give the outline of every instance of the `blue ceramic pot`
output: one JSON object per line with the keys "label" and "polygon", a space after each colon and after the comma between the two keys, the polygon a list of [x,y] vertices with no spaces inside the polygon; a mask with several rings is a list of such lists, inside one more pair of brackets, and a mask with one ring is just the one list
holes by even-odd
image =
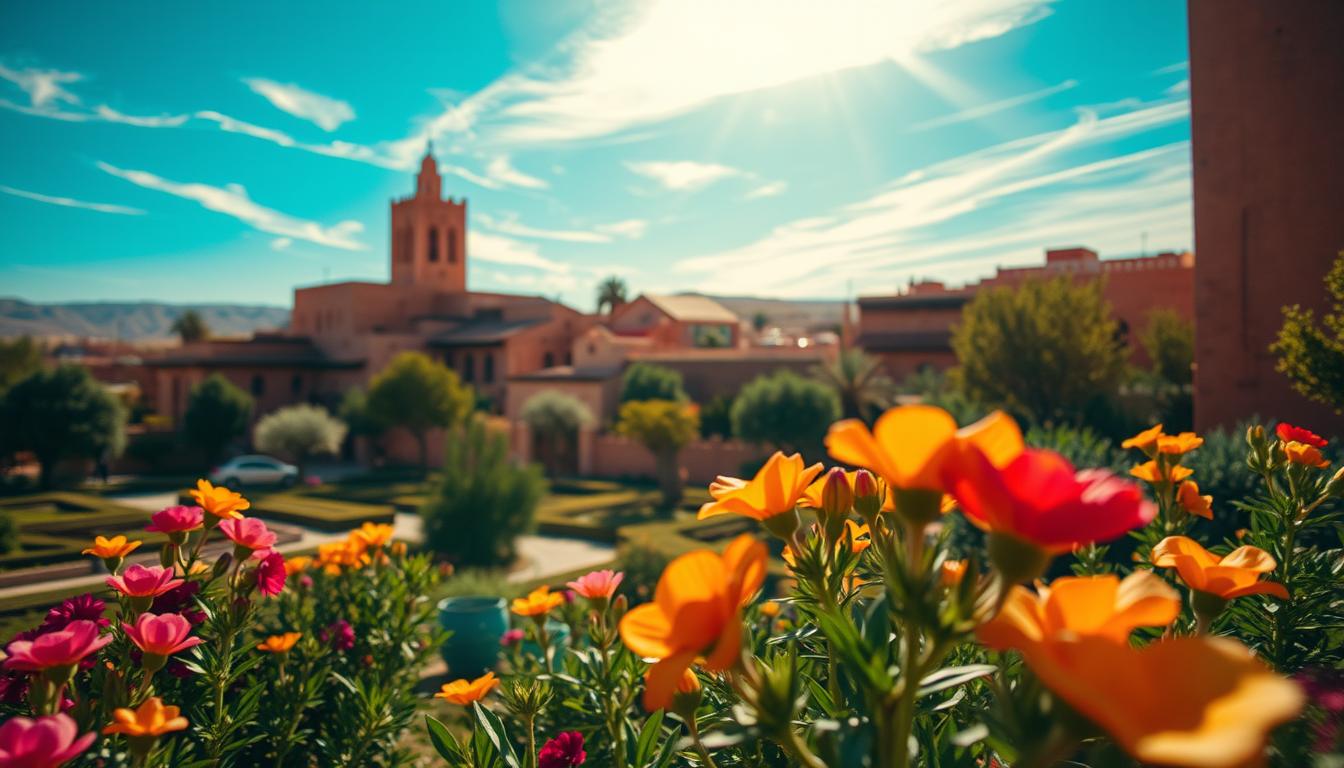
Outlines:
{"label": "blue ceramic pot", "polygon": [[[553,619],[547,619],[546,626],[550,646],[554,649],[553,661],[561,656],[568,642],[570,634],[569,626],[563,622]],[[540,658],[542,652],[540,646],[532,638],[533,627],[528,627],[528,639],[522,643],[522,650],[527,654]]]}
{"label": "blue ceramic pot", "polygon": [[495,666],[500,652],[500,638],[509,627],[507,604],[504,598],[480,596],[447,597],[438,603],[439,624],[453,633],[440,649],[441,655],[448,667],[450,677],[474,677]]}

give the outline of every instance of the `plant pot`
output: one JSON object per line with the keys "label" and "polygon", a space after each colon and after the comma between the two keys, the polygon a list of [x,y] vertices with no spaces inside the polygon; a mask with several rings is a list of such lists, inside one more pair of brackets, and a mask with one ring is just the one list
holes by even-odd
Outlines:
{"label": "plant pot", "polygon": [[[570,627],[565,623],[555,619],[548,619],[545,624],[548,637],[549,645],[554,651],[553,659],[561,656],[568,642],[570,634]],[[527,630],[529,634],[527,639],[522,643],[521,649],[526,654],[541,660],[542,652],[540,645],[532,638],[533,627],[529,626]]]}
{"label": "plant pot", "polygon": [[443,628],[452,632],[452,636],[441,646],[440,653],[447,666],[450,677],[475,677],[496,665],[500,651],[500,638],[509,627],[507,604],[504,598],[483,596],[446,597],[438,603],[439,623]]}

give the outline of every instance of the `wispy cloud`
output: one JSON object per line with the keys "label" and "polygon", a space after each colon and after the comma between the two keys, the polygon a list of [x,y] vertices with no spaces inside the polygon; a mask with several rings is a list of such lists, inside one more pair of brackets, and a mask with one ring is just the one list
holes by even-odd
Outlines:
{"label": "wispy cloud", "polygon": [[293,244],[293,239],[289,237],[279,237],[271,241],[270,246],[274,251],[282,251],[287,249]]}
{"label": "wispy cloud", "polygon": [[336,130],[341,124],[355,119],[355,111],[348,102],[313,92],[293,83],[285,84],[263,78],[244,78],[243,83],[278,109],[300,119],[306,120],[329,132]]}
{"label": "wispy cloud", "polygon": [[747,175],[743,170],[716,163],[705,163],[693,161],[643,161],[624,163],[630,171],[658,182],[666,189],[678,191],[693,191],[725,179]]}
{"label": "wispy cloud", "polygon": [[759,186],[749,191],[744,197],[744,199],[754,199],[778,196],[787,190],[787,183],[783,181],[774,181]]}
{"label": "wispy cloud", "polygon": [[527,267],[553,273],[569,273],[569,266],[544,257],[535,244],[526,243],[507,237],[483,231],[478,228],[471,228],[467,234],[467,247],[471,259],[501,265]]}
{"label": "wispy cloud", "polygon": [[105,172],[140,186],[193,201],[205,208],[234,218],[260,231],[344,250],[363,250],[367,247],[354,237],[363,231],[363,224],[354,220],[346,220],[327,227],[261,205],[250,199],[245,188],[234,183],[222,188],[200,183],[182,183],[168,180],[146,171],[123,169],[101,161],[96,166]]}
{"label": "wispy cloud", "polygon": [[1187,94],[1189,91],[1190,84],[1188,78],[1179,81],[1168,88],[1167,88],[1165,92],[1170,95]]}
{"label": "wispy cloud", "polygon": [[16,70],[0,64],[0,78],[15,84],[28,95],[31,107],[41,109],[62,102],[70,104],[79,104],[79,98],[62,87],[62,84],[78,82],[84,79],[82,73],[49,69],[36,69],[28,68]]}
{"label": "wispy cloud", "polygon": [[1181,61],[1153,70],[1152,75],[1158,75],[1171,74],[1183,72],[1187,72],[1189,68],[1188,61]]}
{"label": "wispy cloud", "polygon": [[48,195],[15,188],[0,184],[0,192],[14,196],[45,203],[61,206],[90,210],[105,213],[127,215],[142,215],[146,213],[144,210],[126,206],[105,203],[89,202],[67,197]]}
{"label": "wispy cloud", "polygon": [[509,156],[501,155],[492,159],[487,166],[486,171],[488,177],[502,184],[529,189],[544,189],[549,187],[548,183],[541,179],[522,172],[512,166]]}
{"label": "wispy cloud", "polygon": [[139,116],[124,114],[106,105],[101,105],[96,108],[94,113],[101,119],[108,122],[120,123],[140,127],[159,128],[180,126],[190,119],[190,115],[177,115]]}
{"label": "wispy cloud", "polygon": [[565,230],[538,228],[526,225],[518,220],[516,215],[508,214],[497,217],[479,213],[474,215],[475,222],[486,228],[502,234],[528,238],[550,240],[562,242],[596,244],[610,243],[618,238],[629,239],[636,239],[642,236],[648,224],[642,220],[629,220],[596,226],[591,229],[577,229]]}
{"label": "wispy cloud", "polygon": [[961,110],[957,112],[916,123],[910,126],[910,131],[914,132],[977,120],[992,114],[998,113],[1041,100],[1076,87],[1078,81],[1068,80],[1053,86],[1013,97],[987,103]]}

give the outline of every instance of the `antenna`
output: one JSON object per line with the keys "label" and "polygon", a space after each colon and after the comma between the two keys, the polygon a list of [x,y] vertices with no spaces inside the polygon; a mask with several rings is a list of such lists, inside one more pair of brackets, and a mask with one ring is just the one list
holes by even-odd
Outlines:
{"label": "antenna", "polygon": [[1140,256],[1144,258],[1147,254],[1147,248],[1148,232],[1144,230],[1141,234],[1141,247]]}

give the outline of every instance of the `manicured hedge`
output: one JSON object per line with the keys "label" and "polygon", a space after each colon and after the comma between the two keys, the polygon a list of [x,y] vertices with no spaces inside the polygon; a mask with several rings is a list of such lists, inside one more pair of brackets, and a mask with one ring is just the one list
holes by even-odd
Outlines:
{"label": "manicured hedge", "polygon": [[[269,520],[291,523],[323,531],[336,532],[347,531],[367,521],[378,523],[392,523],[396,517],[393,508],[387,504],[370,504],[339,501],[305,495],[297,492],[281,492],[250,497],[251,505],[247,515]],[[194,504],[188,493],[183,491],[181,498],[182,504]]]}

